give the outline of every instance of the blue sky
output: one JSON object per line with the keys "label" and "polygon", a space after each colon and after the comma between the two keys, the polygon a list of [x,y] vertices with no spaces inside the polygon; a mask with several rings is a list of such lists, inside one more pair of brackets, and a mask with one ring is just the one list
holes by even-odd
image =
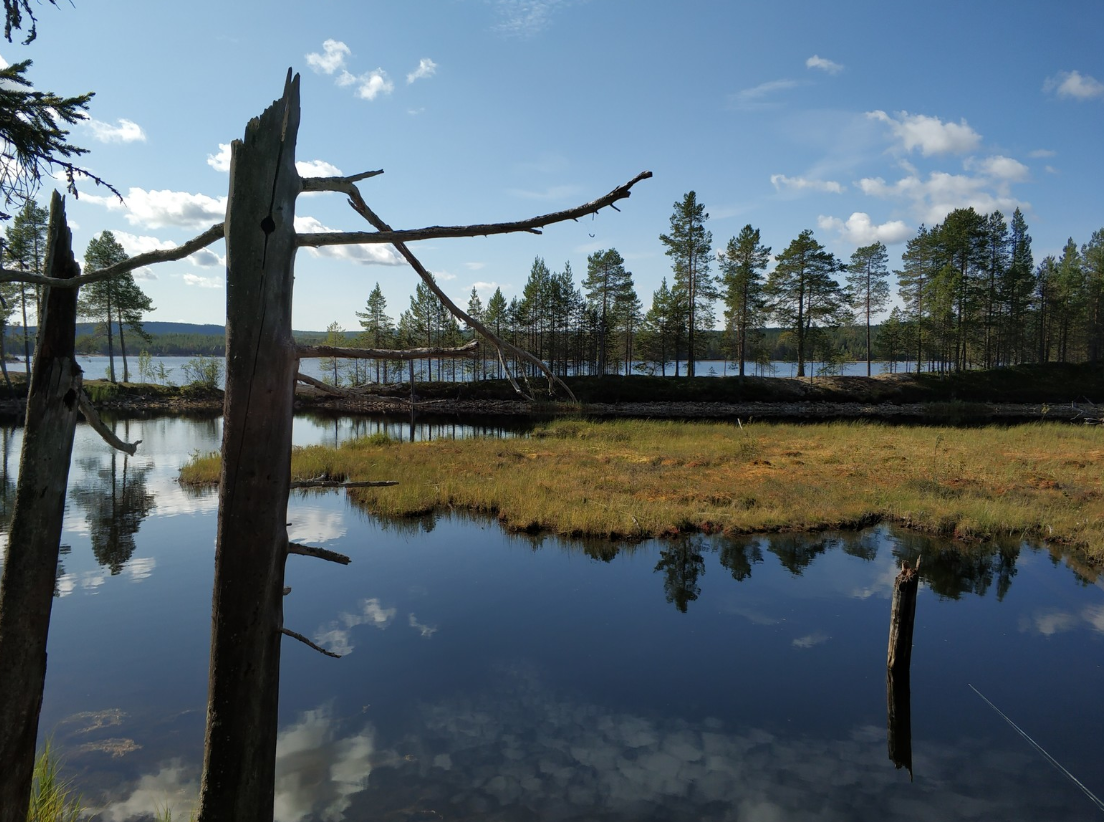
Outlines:
{"label": "blue sky", "polygon": [[[777,254],[805,228],[844,260],[857,246],[881,239],[889,246],[892,266],[922,221],[932,225],[955,207],[1025,211],[1037,261],[1073,237],[1080,245],[1104,225],[1104,48],[1104,2],[1071,0],[1049,4],[1021,2],[652,2],[648,0],[449,0],[173,3],[77,0],[39,9],[39,38],[30,46],[0,43],[3,60],[34,59],[31,78],[39,88],[65,94],[95,91],[90,122],[74,128],[73,141],[92,150],[85,164],[125,193],[125,207],[88,183],[68,206],[78,251],[100,230],[113,230],[131,253],[182,242],[220,219],[228,182],[223,149],[279,93],[288,66],[301,73],[303,114],[297,157],[316,172],[386,170],[360,187],[370,205],[395,228],[519,219],[569,207],[600,196],[645,169],[653,172],[616,211],[545,230],[545,234],[426,242],[413,249],[462,306],[474,285],[486,300],[497,285],[508,298],[520,294],[536,255],[558,271],[569,261],[580,282],[589,252],[614,246],[624,255],[646,307],[670,266],[660,241],[676,200],[694,189],[707,210],[716,249],[750,222]],[[395,317],[406,307],[417,277],[382,246],[298,253],[294,326],[318,330],[335,320],[350,330],[377,280]],[[223,323],[226,310],[221,244],[188,260],[155,267],[141,283],[158,308],[151,320]],[[309,195],[296,205],[304,229],[364,230],[368,227],[335,195]]]}

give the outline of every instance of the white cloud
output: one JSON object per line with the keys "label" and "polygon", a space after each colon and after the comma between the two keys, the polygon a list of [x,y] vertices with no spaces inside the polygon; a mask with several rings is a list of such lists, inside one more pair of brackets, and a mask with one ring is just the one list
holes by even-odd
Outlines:
{"label": "white cloud", "polygon": [[773,174],[770,178],[772,185],[779,191],[802,191],[807,190],[834,193],[843,193],[844,188],[839,182],[808,179],[803,177],[790,177],[780,174]]}
{"label": "white cloud", "polygon": [[865,114],[868,118],[887,124],[906,152],[919,149],[923,156],[951,153],[961,154],[974,150],[981,142],[981,135],[972,129],[963,118],[960,123],[944,122],[938,118],[925,115],[911,115],[904,111],[897,112],[897,120],[879,109]]}
{"label": "white cloud", "polygon": [[226,261],[224,257],[217,254],[206,248],[198,251],[188,257],[188,260],[194,265],[201,267],[206,267],[225,266]]}
{"label": "white cloud", "polygon": [[410,627],[411,627],[419,631],[420,635],[424,638],[431,638],[433,634],[437,632],[438,628],[437,627],[424,624],[418,621],[414,613],[410,613],[408,619]]}
{"label": "white cloud", "polygon": [[499,288],[503,288],[503,284],[493,281],[477,281],[471,284],[474,289],[482,294],[491,295]]}
{"label": "white cloud", "polygon": [[1082,101],[1104,96],[1104,84],[1089,75],[1082,75],[1077,70],[1069,72],[1060,72],[1056,75],[1045,80],[1043,90],[1047,92],[1053,92],[1060,98],[1071,98]]}
{"label": "white cloud", "polygon": [[300,161],[296,162],[296,168],[301,177],[339,177],[344,176],[341,170],[329,163],[322,160],[312,160],[310,161]]}
{"label": "white cloud", "polygon": [[507,191],[509,195],[526,199],[546,201],[561,200],[578,195],[581,190],[579,186],[575,185],[561,185],[559,186],[552,186],[542,191],[535,191],[516,189],[511,189]]}
{"label": "white cloud", "polygon": [[91,130],[93,138],[104,143],[126,143],[146,140],[146,135],[139,125],[129,119],[119,119],[115,125],[99,121],[92,118],[88,118],[83,121],[84,126]]}
{"label": "white cloud", "polygon": [[1054,175],[1061,173],[1056,168],[1048,164],[1043,167],[1045,171],[1050,174],[1056,174]]}
{"label": "white cloud", "polygon": [[1031,151],[1028,155],[1029,157],[1039,159],[1048,158],[1056,156],[1057,152],[1047,149],[1039,149]]}
{"label": "white cloud", "polygon": [[483,262],[467,262],[463,264],[467,269],[471,271],[475,271],[482,270],[487,265]]}
{"label": "white cloud", "polygon": [[228,142],[227,144],[219,143],[217,154],[207,156],[207,164],[217,171],[224,172],[228,172],[230,167],[231,153],[231,146]]}
{"label": "white cloud", "polygon": [[963,164],[967,170],[972,170],[993,178],[1010,182],[1020,182],[1028,179],[1030,173],[1027,166],[1014,159],[1000,155],[996,155],[980,160],[969,159]]}
{"label": "white cloud", "polygon": [[202,277],[188,273],[183,275],[183,280],[186,285],[190,286],[203,288],[218,289],[223,287],[223,279],[216,277]]}
{"label": "white cloud", "polygon": [[432,59],[426,58],[422,58],[419,62],[418,67],[412,72],[408,74],[406,80],[408,85],[418,80],[431,77],[436,73],[437,65]]}
{"label": "white cloud", "polygon": [[373,71],[355,78],[355,82],[358,84],[357,96],[361,99],[372,101],[382,94],[387,95],[393,91],[394,85],[387,74],[381,67]]}
{"label": "white cloud", "polygon": [[765,99],[774,93],[792,88],[798,85],[797,81],[786,79],[781,79],[766,82],[754,87],[743,90],[734,95],[733,101],[737,108],[752,108],[761,107],[767,104]]}
{"label": "white cloud", "polygon": [[1027,209],[1030,205],[1015,198],[1010,191],[1009,181],[983,175],[975,176],[934,172],[925,181],[917,174],[910,174],[889,185],[882,177],[862,179],[855,184],[864,194],[884,199],[902,199],[911,204],[912,212],[918,221],[931,225],[939,223],[954,209],[972,207],[980,213],[989,213],[997,209],[1009,215],[1015,208]]}
{"label": "white cloud", "polygon": [[563,8],[575,4],[579,0],[492,0],[499,22],[494,26],[494,30],[509,37],[527,38],[536,35],[551,25],[553,15]]}
{"label": "white cloud", "polygon": [[150,236],[136,235],[121,231],[114,231],[113,234],[128,256],[134,256],[156,250],[168,250],[176,247],[176,243]]}
{"label": "white cloud", "polygon": [[[307,248],[313,256],[348,260],[367,265],[403,265],[404,261],[392,247],[381,244],[327,246],[319,248]],[[295,230],[300,233],[318,233],[335,231],[314,218],[307,216],[296,216],[295,221]]]}
{"label": "white cloud", "polygon": [[845,221],[835,217],[821,215],[817,219],[818,227],[824,230],[836,231],[842,239],[857,246],[864,246],[879,242],[888,245],[902,242],[912,236],[913,231],[901,220],[889,221],[880,225],[874,223],[868,214],[861,212],[855,212]]}
{"label": "white cloud", "polygon": [[821,70],[833,75],[838,73],[843,70],[844,66],[828,59],[820,57],[815,54],[807,59],[805,63],[806,67]]}
{"label": "white cloud", "polygon": [[131,187],[126,195],[124,204],[114,197],[82,193],[82,200],[102,205],[110,210],[124,210],[126,218],[132,225],[141,225],[147,228],[160,228],[170,226],[198,229],[204,229],[225,219],[227,197],[212,198],[206,195],[166,190],[147,191],[141,188]]}
{"label": "white cloud", "polygon": [[322,53],[310,53],[306,55],[307,64],[315,71],[330,75],[344,67],[345,60],[351,53],[350,48],[343,42],[332,39],[324,40]]}

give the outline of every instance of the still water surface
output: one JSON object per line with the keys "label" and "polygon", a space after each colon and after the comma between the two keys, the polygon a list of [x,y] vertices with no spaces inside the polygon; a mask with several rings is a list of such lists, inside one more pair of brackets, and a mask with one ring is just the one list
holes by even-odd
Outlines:
{"label": "still water surface", "polygon": [[[1104,794],[1104,589],[1088,572],[1076,573],[1043,551],[1015,544],[959,552],[939,542],[884,528],[858,534],[668,541],[619,546],[506,534],[494,522],[454,516],[385,524],[329,492],[294,495],[289,506],[291,539],[350,554],[348,568],[293,555],[287,565],[286,625],[345,657],[330,660],[289,639],[283,645],[276,820],[673,820],[1100,819],[1100,810],[969,688],[972,684],[1096,794]],[[144,441],[136,458],[115,457],[84,425],[78,429],[52,634],[42,726],[102,820],[133,820],[169,803],[184,817],[198,791],[203,738],[216,506],[214,493],[186,493],[174,479],[191,452],[218,448],[220,420],[153,419],[118,424],[119,434]],[[887,757],[885,657],[892,581],[901,558],[924,555],[911,675],[913,780]],[[341,440],[366,423],[298,420],[296,443]],[[18,459],[19,430],[4,431],[10,482]]]}

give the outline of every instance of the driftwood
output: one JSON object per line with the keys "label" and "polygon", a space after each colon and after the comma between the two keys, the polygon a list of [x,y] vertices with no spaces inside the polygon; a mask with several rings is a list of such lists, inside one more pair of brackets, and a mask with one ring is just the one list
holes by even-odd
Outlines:
{"label": "driftwood", "polygon": [[78,394],[79,409],[89,425],[112,447],[129,455],[134,455],[141,440],[132,443],[128,443],[120,439],[103,423],[86,393],[82,389]]}
{"label": "driftwood", "polygon": [[907,562],[895,579],[891,607],[891,616],[887,657],[887,707],[888,753],[897,768],[906,767],[912,779],[912,750],[910,684],[910,665],[920,564],[918,559],[915,567],[910,567]]}
{"label": "driftwood", "polygon": [[[83,376],[74,354],[77,291],[51,288],[44,294],[44,308],[31,375],[16,496],[0,593],[0,822],[26,822],[35,757],[39,718],[46,672],[49,623],[54,595],[67,484]],[[46,267],[51,279],[65,281],[80,274],[73,255],[71,233],[66,224],[63,198],[55,192],[51,201]]]}
{"label": "driftwood", "polygon": [[[293,554],[312,557],[344,565],[348,565],[352,559],[346,555],[325,549],[293,543],[289,543],[288,550],[288,554]],[[285,590],[290,593],[290,587]]]}
{"label": "driftwood", "polygon": [[408,349],[386,349],[354,348],[327,346],[297,346],[296,353],[300,359],[325,358],[370,359],[382,359],[394,361],[400,361],[443,358],[464,358],[475,352],[479,346],[478,340],[473,340],[460,347],[428,347]]}

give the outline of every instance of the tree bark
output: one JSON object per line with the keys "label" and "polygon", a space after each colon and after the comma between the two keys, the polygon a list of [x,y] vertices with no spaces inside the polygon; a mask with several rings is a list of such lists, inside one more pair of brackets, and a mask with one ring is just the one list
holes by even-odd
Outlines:
{"label": "tree bark", "polygon": [[299,118],[299,77],[288,73],[283,96],[247,125],[244,140],[233,142],[226,227],[227,279],[226,382],[207,721],[199,816],[200,822],[272,822],[274,793],[284,566],[288,549],[286,509],[289,487],[294,384],[297,362],[291,328],[295,232],[293,227],[295,199],[302,186],[293,161]]}
{"label": "tree bark", "polygon": [[[0,818],[0,822],[26,822],[47,661],[47,639],[56,579],[67,483],[83,375],[75,359],[76,289],[50,289],[45,295],[35,360],[31,370],[19,476],[0,595]],[[55,192],[51,204],[46,268],[52,278],[67,278],[79,276],[61,196]]]}
{"label": "tree bark", "polygon": [[907,562],[894,581],[887,661],[887,719],[888,753],[897,768],[906,768],[912,778],[912,749],[910,687],[910,666],[916,603],[919,578],[919,559],[916,566],[910,568]]}

